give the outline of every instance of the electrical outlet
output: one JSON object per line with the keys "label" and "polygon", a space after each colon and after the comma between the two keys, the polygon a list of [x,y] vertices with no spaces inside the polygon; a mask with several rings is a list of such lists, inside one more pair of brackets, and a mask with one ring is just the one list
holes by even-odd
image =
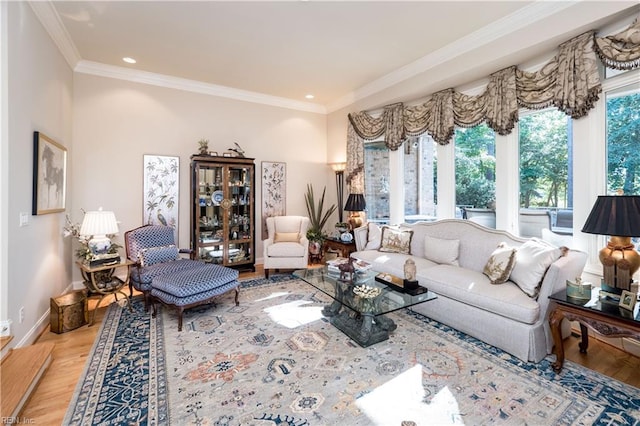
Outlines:
{"label": "electrical outlet", "polygon": [[19,321],[21,324],[24,320],[25,316],[24,307],[21,307],[19,310]]}
{"label": "electrical outlet", "polygon": [[21,227],[29,225],[29,214],[24,212],[20,212],[19,217],[19,226]]}

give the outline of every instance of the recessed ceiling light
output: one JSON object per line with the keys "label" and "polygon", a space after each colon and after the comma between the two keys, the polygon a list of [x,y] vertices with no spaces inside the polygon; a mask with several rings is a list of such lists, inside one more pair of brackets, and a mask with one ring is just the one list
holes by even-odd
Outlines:
{"label": "recessed ceiling light", "polygon": [[306,97],[304,98],[309,99],[314,99],[314,95],[310,94],[308,94],[304,96]]}
{"label": "recessed ceiling light", "polygon": [[136,60],[130,57],[125,57],[124,56],[123,61],[131,64],[135,64],[136,62]]}

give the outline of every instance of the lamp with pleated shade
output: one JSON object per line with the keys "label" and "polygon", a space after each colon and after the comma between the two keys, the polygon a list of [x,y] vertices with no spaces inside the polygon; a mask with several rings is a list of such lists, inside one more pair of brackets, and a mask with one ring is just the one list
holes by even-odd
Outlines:
{"label": "lamp with pleated shade", "polygon": [[103,211],[101,207],[98,211],[89,211],[85,213],[80,231],[80,235],[85,236],[92,236],[88,243],[89,248],[94,257],[100,255],[107,254],[112,243],[107,235],[118,233],[118,227],[116,218],[114,212],[110,211]]}
{"label": "lamp with pleated shade", "polygon": [[583,227],[582,232],[601,235],[609,235],[610,239],[607,244],[599,253],[599,258],[603,266],[603,290],[619,293],[623,290],[630,290],[633,275],[640,267],[640,257],[630,238],[640,236],[640,196],[614,195],[616,196],[598,196],[596,201]]}
{"label": "lamp with pleated shade", "polygon": [[344,210],[351,212],[348,222],[352,230],[360,226],[362,226],[363,222],[360,212],[364,211],[366,207],[366,203],[365,198],[363,194],[357,194],[351,193],[348,197],[345,205]]}

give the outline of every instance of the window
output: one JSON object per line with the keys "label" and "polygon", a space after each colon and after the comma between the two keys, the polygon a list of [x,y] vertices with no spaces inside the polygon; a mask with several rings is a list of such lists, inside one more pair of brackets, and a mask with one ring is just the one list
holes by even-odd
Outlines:
{"label": "window", "polygon": [[519,123],[520,181],[520,206],[521,210],[520,221],[521,236],[540,236],[541,228],[549,226],[541,224],[538,230],[529,229],[527,234],[522,232],[523,213],[531,213],[530,210],[538,210],[547,211],[550,217],[551,229],[556,232],[572,235],[573,223],[573,191],[571,118],[554,108],[521,115]]}
{"label": "window", "polygon": [[606,97],[606,124],[607,146],[607,190],[608,194],[640,195],[640,89],[638,85],[634,85],[607,92]]}
{"label": "window", "polygon": [[390,177],[389,158],[389,151],[383,141],[364,142],[364,169],[365,179],[364,178],[367,221],[382,223],[388,223],[390,215],[389,200]]}
{"label": "window", "polygon": [[495,209],[495,133],[485,123],[471,128],[457,128],[455,132],[455,172],[456,194],[456,206],[461,209],[467,207],[490,209]]}
{"label": "window", "polygon": [[404,221],[408,223],[427,220],[435,220],[436,214],[436,142],[428,135],[405,141],[404,146]]}

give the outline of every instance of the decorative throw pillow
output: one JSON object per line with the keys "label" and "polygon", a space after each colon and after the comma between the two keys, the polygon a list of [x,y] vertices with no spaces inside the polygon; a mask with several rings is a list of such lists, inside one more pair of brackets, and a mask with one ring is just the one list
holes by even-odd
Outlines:
{"label": "decorative throw pillow", "polygon": [[425,236],[424,244],[425,258],[436,263],[445,264],[458,265],[459,249],[459,240],[442,239],[428,236]]}
{"label": "decorative throw pillow", "polygon": [[483,273],[488,276],[492,284],[502,284],[508,280],[516,263],[516,255],[517,249],[514,247],[510,247],[507,243],[503,242],[498,245],[497,249],[493,252],[483,270]]}
{"label": "decorative throw pillow", "polygon": [[138,258],[142,266],[150,266],[154,264],[159,263],[175,260],[178,258],[179,253],[179,249],[174,245],[169,245],[167,246],[163,246],[153,247],[147,248],[140,250]]}
{"label": "decorative throw pillow", "polygon": [[380,227],[376,224],[372,222],[368,223],[367,243],[364,250],[379,250],[381,243],[382,231]]}
{"label": "decorative throw pillow", "polygon": [[532,238],[519,247],[516,254],[516,260],[515,265],[510,275],[510,279],[519,286],[521,290],[534,299],[537,295],[545,273],[549,266],[556,260],[561,257],[567,248],[558,248],[538,238]]}
{"label": "decorative throw pillow", "polygon": [[282,233],[276,232],[274,238],[274,242],[299,242],[300,240],[300,234],[295,232],[293,233]]}
{"label": "decorative throw pillow", "polygon": [[410,247],[413,231],[404,229],[394,228],[387,226],[383,226],[381,234],[381,243],[378,250],[382,252],[388,252],[406,254],[411,254],[411,247]]}

